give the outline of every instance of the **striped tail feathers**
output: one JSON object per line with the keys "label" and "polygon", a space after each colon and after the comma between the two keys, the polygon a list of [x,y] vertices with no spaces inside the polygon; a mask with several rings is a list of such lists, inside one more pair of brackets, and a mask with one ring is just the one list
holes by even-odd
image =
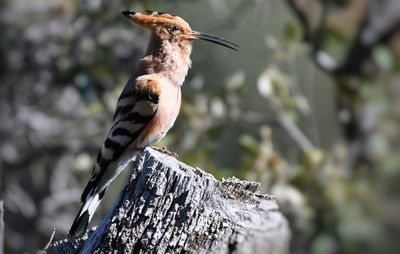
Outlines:
{"label": "striped tail feathers", "polygon": [[90,180],[88,182],[86,186],[81,195],[81,202],[84,203],[85,203],[87,199],[88,201],[88,197],[95,191],[100,179],[97,179],[95,174],[95,176],[94,178],[92,173],[92,176]]}
{"label": "striped tail feathers", "polygon": [[106,190],[106,188],[99,193],[96,193],[90,194],[84,202],[72,225],[68,234],[69,237],[73,236],[78,237],[80,237],[85,233],[89,223],[93,217],[94,214],[103,197]]}
{"label": "striped tail feathers", "polygon": [[81,213],[83,206],[80,211],[74,221],[69,231],[68,236],[71,237],[81,237],[85,233],[89,223],[89,216],[88,211],[83,212],[83,214]]}

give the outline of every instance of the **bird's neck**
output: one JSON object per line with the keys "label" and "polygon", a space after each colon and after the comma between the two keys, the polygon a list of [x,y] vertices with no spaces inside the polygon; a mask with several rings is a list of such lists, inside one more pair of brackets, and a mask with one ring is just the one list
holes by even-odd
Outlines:
{"label": "bird's neck", "polygon": [[179,42],[171,42],[167,40],[161,40],[158,36],[153,34],[150,41],[148,48],[144,57],[141,59],[140,64],[141,69],[147,74],[157,74],[162,76],[170,80],[172,84],[179,86],[183,84],[184,80],[191,65],[191,61],[190,56],[192,47],[191,42],[185,41]]}

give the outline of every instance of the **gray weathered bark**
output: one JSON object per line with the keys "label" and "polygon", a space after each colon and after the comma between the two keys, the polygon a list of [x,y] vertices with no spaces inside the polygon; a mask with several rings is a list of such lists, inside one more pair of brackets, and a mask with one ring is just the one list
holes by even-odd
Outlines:
{"label": "gray weathered bark", "polygon": [[280,212],[274,199],[270,196],[258,193],[258,183],[241,181],[235,178],[218,181],[211,175],[199,169],[188,166],[169,156],[160,153],[152,149],[147,149],[136,160],[128,183],[113,207],[97,228],[88,232],[81,239],[68,239],[54,243],[53,248],[56,253],[73,253],[77,252],[88,253],[175,253],[179,252],[196,253],[287,253],[290,235],[287,222]]}

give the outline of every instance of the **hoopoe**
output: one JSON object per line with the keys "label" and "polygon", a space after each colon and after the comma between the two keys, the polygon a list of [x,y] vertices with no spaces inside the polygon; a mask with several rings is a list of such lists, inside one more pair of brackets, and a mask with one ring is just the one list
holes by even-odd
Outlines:
{"label": "hoopoe", "polygon": [[121,13],[137,24],[151,30],[151,38],[145,55],[140,61],[137,69],[124,88],[118,100],[113,124],[102,147],[98,153],[96,162],[90,179],[81,196],[82,206],[74,221],[68,234],[70,236],[81,236],[85,231],[108,186],[115,179],[134,157],[146,147],[155,143],[165,136],[167,132],[173,125],[179,113],[181,102],[181,87],[191,65],[190,55],[193,41],[200,39],[212,42],[235,50],[239,49],[237,45],[220,37],[192,30],[188,23],[180,17],[160,12],[152,12],[142,13],[126,10]]}

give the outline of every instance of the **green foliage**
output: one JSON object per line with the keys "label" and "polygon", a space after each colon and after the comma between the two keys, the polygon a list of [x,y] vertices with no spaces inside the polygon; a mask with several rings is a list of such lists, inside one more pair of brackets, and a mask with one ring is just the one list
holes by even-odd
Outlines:
{"label": "green foliage", "polygon": [[393,53],[391,52],[389,48],[384,46],[379,46],[381,47],[376,47],[373,52],[373,57],[378,66],[379,66],[380,70],[387,72],[389,72],[393,70],[394,66],[394,61],[395,61]]}
{"label": "green foliage", "polygon": [[294,22],[288,22],[285,28],[284,33],[284,38],[286,41],[297,42],[301,39],[304,32],[302,28],[298,22]]}

